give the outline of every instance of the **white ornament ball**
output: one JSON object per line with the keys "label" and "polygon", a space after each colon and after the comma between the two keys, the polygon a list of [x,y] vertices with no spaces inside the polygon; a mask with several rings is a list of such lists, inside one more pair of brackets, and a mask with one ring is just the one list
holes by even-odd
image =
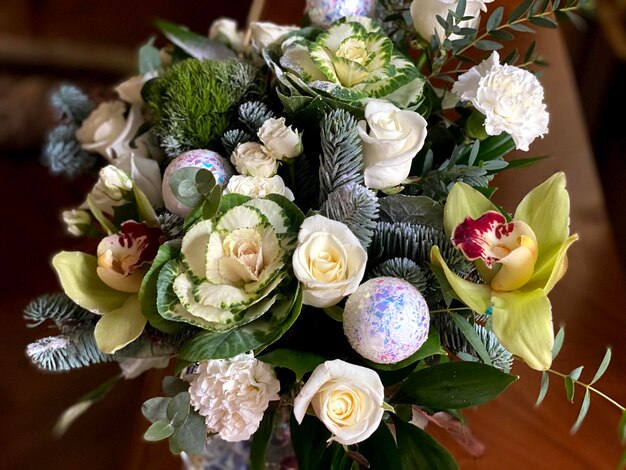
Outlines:
{"label": "white ornament ball", "polygon": [[217,184],[225,188],[230,178],[235,172],[230,162],[220,155],[213,151],[201,149],[186,151],[174,159],[173,159],[166,169],[163,176],[162,187],[163,196],[165,207],[171,212],[182,217],[184,217],[190,213],[192,208],[186,206],[176,199],[169,184],[171,175],[176,171],[182,168],[203,168],[212,172]]}
{"label": "white ornament ball", "polygon": [[365,358],[380,364],[392,364],[402,361],[413,354],[421,347],[428,337],[430,319],[428,306],[420,292],[408,282],[402,279],[390,277],[377,277],[369,280],[361,285],[347,300],[343,316],[344,333],[353,349]]}
{"label": "white ornament ball", "polygon": [[314,25],[322,27],[327,27],[333,22],[343,17],[360,16],[372,17],[375,12],[377,0],[307,0],[305,9],[305,13],[308,14],[311,21]]}

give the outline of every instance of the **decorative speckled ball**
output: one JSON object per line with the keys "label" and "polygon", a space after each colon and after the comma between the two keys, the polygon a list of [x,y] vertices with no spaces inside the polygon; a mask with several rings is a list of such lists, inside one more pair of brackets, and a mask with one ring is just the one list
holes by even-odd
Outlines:
{"label": "decorative speckled ball", "polygon": [[361,16],[372,17],[375,11],[377,0],[307,0],[305,10],[314,25],[324,27],[328,26],[333,22],[345,16]]}
{"label": "decorative speckled ball", "polygon": [[235,172],[230,162],[226,159],[215,152],[209,150],[199,149],[184,152],[173,160],[166,169],[163,176],[162,187],[163,197],[166,208],[171,212],[182,217],[188,215],[191,209],[178,201],[172,192],[169,182],[170,176],[176,171],[182,168],[202,168],[210,170],[218,184],[225,188],[230,178]]}
{"label": "decorative speckled ball", "polygon": [[417,289],[405,280],[391,277],[379,277],[371,279],[359,286],[346,302],[343,318],[344,333],[353,349],[365,358],[380,364],[394,364],[407,358],[417,351],[427,339],[430,320],[427,303]]}

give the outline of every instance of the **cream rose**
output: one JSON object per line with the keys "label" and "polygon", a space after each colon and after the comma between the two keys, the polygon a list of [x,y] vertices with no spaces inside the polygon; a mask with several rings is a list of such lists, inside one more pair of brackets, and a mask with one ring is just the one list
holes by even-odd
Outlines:
{"label": "cream rose", "polygon": [[[426,41],[430,41],[431,36],[437,35],[440,40],[445,39],[445,33],[444,28],[438,22],[436,17],[439,16],[446,19],[449,10],[455,11],[460,0],[412,0],[410,11],[415,31]],[[459,27],[464,28],[477,28],[480,21],[480,11],[487,12],[486,4],[494,0],[467,0],[464,16],[473,18],[459,22]],[[459,39],[463,36],[453,34],[449,36],[451,40]]]}
{"label": "cream rose", "polygon": [[485,116],[484,128],[488,135],[498,135],[504,132],[510,134],[514,141],[517,149],[527,151],[535,138],[540,137],[548,132],[549,115],[543,102],[544,94],[543,89],[538,79],[530,72],[517,67],[499,63],[499,54],[494,51],[490,57],[460,76],[453,86],[452,90],[462,101],[468,101]]}
{"label": "cream rose", "polygon": [[145,74],[134,76],[119,84],[115,89],[120,99],[130,104],[137,104],[142,105],[144,102],[141,92],[144,85],[150,79],[154,78],[158,75],[158,71],[152,71]]}
{"label": "cream rose", "polygon": [[358,287],[363,277],[367,260],[367,254],[356,237],[345,224],[319,215],[316,215],[305,219],[300,228],[298,236],[298,245],[294,253],[292,262],[295,276],[303,284],[303,304],[322,308],[337,304],[341,299],[355,291]]}
{"label": "cream rose", "polygon": [[285,184],[283,180],[278,174],[270,178],[264,178],[249,176],[233,175],[229,181],[225,193],[232,193],[241,194],[256,198],[265,196],[269,194],[278,194],[284,196],[291,201],[295,200],[291,190]]}
{"label": "cream rose", "polygon": [[126,104],[120,100],[101,103],[86,119],[76,133],[76,137],[84,150],[98,153],[111,162],[118,157],[133,150],[130,145],[140,126],[144,122],[140,105],[132,105],[126,117]]}
{"label": "cream rose", "polygon": [[274,158],[281,161],[296,157],[302,153],[303,148],[300,134],[289,126],[285,126],[285,118],[282,117],[277,119],[273,118],[266,120],[258,131],[258,136],[265,147]]}
{"label": "cream rose", "polygon": [[341,360],[326,361],[316,368],[295,399],[294,404],[294,415],[297,421],[301,423],[310,404],[318,417],[332,434],[330,441],[335,441],[344,445],[350,445],[361,442],[371,436],[377,430],[383,415],[384,387],[377,373],[370,369],[345,362]]}
{"label": "cream rose", "polygon": [[234,50],[239,52],[244,50],[244,33],[238,30],[238,26],[237,21],[229,18],[219,18],[211,24],[208,35],[209,39],[218,41],[228,46]]}
{"label": "cream rose", "polygon": [[212,433],[218,433],[219,437],[230,442],[235,442],[249,439],[257,430],[270,401],[279,400],[280,383],[276,378],[271,366],[256,359],[250,354],[241,354],[230,359],[217,359],[201,362],[197,370],[191,377],[189,391],[192,405],[206,420],[208,431]]}
{"label": "cream rose", "polygon": [[252,41],[252,45],[255,51],[258,53],[263,49],[268,47],[272,44],[282,39],[290,32],[298,30],[299,28],[295,26],[287,26],[279,25],[269,22],[252,22],[250,25],[250,32]]}
{"label": "cream rose", "polygon": [[399,185],[408,177],[413,159],[425,143],[427,123],[425,119],[417,113],[409,110],[401,110],[392,104],[382,100],[370,100],[365,108],[365,120],[358,122],[358,131],[362,141],[363,152],[365,164],[364,178],[366,187],[377,189],[383,189]]}
{"label": "cream rose", "polygon": [[246,176],[254,176],[258,177],[269,178],[276,174],[278,167],[278,161],[269,153],[265,147],[258,143],[254,142],[248,142],[237,145],[231,156],[231,161],[239,173]]}

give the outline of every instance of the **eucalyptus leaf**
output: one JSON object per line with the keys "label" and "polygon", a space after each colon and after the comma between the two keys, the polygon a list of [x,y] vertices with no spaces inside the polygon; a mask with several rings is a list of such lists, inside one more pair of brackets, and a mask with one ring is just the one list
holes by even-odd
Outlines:
{"label": "eucalyptus leaf", "polygon": [[523,0],[510,14],[507,22],[512,23],[516,20],[520,18],[530,7],[534,0]]}
{"label": "eucalyptus leaf", "polygon": [[440,410],[451,409],[458,409],[480,405],[496,397],[519,377],[504,373],[493,367],[482,363],[466,362],[450,362],[432,366],[415,371],[407,378],[398,391],[392,398],[391,403],[409,403]]}
{"label": "eucalyptus leaf", "polygon": [[144,439],[152,442],[161,440],[165,439],[169,437],[174,433],[175,429],[173,425],[167,421],[163,420],[159,420],[152,424],[144,434]]}
{"label": "eucalyptus leaf", "polygon": [[605,355],[599,367],[590,384],[591,386],[600,379],[603,375],[607,369],[610,363],[612,353],[611,348],[607,348]]}
{"label": "eucalyptus leaf", "polygon": [[144,402],[142,406],[142,414],[152,423],[168,419],[167,414],[167,409],[172,399],[168,397],[154,397]]}
{"label": "eucalyptus leaf", "polygon": [[204,448],[207,438],[207,430],[205,418],[192,409],[184,422],[180,427],[176,428],[171,437],[170,441],[173,442],[174,448],[185,452],[192,455],[200,454]]}
{"label": "eucalyptus leaf", "polygon": [[475,43],[474,46],[478,49],[486,51],[492,51],[501,49],[503,46],[499,43],[494,41],[488,40],[480,40]]}
{"label": "eucalyptus leaf", "polygon": [[179,47],[192,57],[197,59],[210,60],[208,59],[216,60],[227,59],[236,56],[235,52],[224,45],[207,37],[190,31],[182,26],[162,20],[157,20],[156,25],[167,38],[174,44]]}
{"label": "eucalyptus leaf", "polygon": [[188,391],[189,387],[188,383],[176,377],[172,376],[166,376],[162,382],[162,386],[164,394],[168,397],[173,397],[179,394],[179,393]]}
{"label": "eucalyptus leaf", "polygon": [[575,389],[574,382],[572,378],[568,376],[567,376],[565,377],[564,378],[564,384],[567,398],[570,403],[573,403],[575,393]]}
{"label": "eucalyptus leaf", "polygon": [[186,421],[190,408],[190,394],[186,391],[180,393],[173,397],[167,407],[167,417],[172,425],[175,427],[179,427]]}
{"label": "eucalyptus leaf", "polygon": [[537,400],[535,404],[535,407],[539,407],[545,398],[546,395],[549,388],[549,376],[548,372],[544,371],[543,370],[541,378],[541,382],[539,394]]}
{"label": "eucalyptus leaf", "polygon": [[528,20],[531,24],[533,24],[537,26],[548,28],[552,28],[553,29],[558,27],[557,23],[545,17],[529,17]]}
{"label": "eucalyptus leaf", "polygon": [[151,37],[139,50],[139,73],[142,75],[158,70],[161,66],[161,60],[159,50],[154,45],[156,37]]}
{"label": "eucalyptus leaf", "polygon": [[579,366],[571,371],[568,375],[574,380],[578,380],[584,368],[584,366]]}
{"label": "eucalyptus leaf", "polygon": [[556,335],[554,339],[554,343],[552,351],[552,358],[554,361],[558,355],[562,347],[565,335],[565,332],[564,327],[560,327],[560,328]]}
{"label": "eucalyptus leaf", "polygon": [[535,30],[526,25],[521,23],[519,23],[510,25],[508,27],[516,31],[521,32],[534,34]]}
{"label": "eucalyptus leaf", "polygon": [[576,421],[570,431],[572,434],[576,433],[582,424],[585,418],[589,408],[590,402],[590,390],[587,388],[583,399],[578,417]]}
{"label": "eucalyptus leaf", "polygon": [[306,373],[312,371],[327,359],[317,354],[290,349],[278,349],[269,353],[256,357],[261,361],[272,365],[275,367],[287,368],[295,373],[297,381],[300,381]]}
{"label": "eucalyptus leaf", "polygon": [[501,6],[496,8],[490,16],[485,26],[487,31],[490,32],[495,29],[501,24],[503,17],[504,12],[504,8]]}

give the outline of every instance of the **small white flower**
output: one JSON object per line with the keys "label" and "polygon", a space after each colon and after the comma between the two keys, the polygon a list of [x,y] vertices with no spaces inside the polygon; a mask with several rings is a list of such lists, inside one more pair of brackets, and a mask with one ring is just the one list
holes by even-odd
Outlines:
{"label": "small white flower", "polygon": [[[90,193],[91,200],[101,211],[112,216],[114,207],[121,206],[130,201],[127,198],[128,193],[132,191],[133,185],[132,181],[124,171],[112,165],[108,165],[100,170],[99,178]],[[87,208],[86,202],[81,208]]]}
{"label": "small white flower", "polygon": [[142,105],[144,102],[141,91],[145,83],[149,80],[156,77],[159,73],[156,71],[152,71],[145,74],[134,76],[119,84],[115,89],[120,99],[130,104],[137,104]]}
{"label": "small white flower", "polygon": [[73,209],[71,210],[66,210],[62,212],[62,218],[66,226],[67,230],[70,234],[78,237],[85,235],[92,221],[91,216],[87,211],[79,209]]}
{"label": "small white flower", "polygon": [[361,442],[371,436],[377,430],[383,415],[384,387],[377,373],[370,369],[352,364],[340,360],[326,361],[316,368],[294,401],[294,415],[297,421],[301,423],[310,403],[316,415],[332,434],[330,441],[335,441],[344,445],[350,445]]}
{"label": "small white flower", "polygon": [[366,187],[377,189],[383,189],[399,185],[409,176],[412,160],[423,146],[425,141],[427,123],[425,119],[417,113],[409,110],[401,110],[392,104],[383,100],[370,100],[365,108],[365,120],[358,122],[358,131],[362,141],[365,164],[364,178]]}
{"label": "small white flower", "polygon": [[[445,39],[445,32],[443,27],[439,23],[435,17],[439,16],[446,20],[449,10],[455,11],[460,0],[413,0],[410,8],[410,12],[416,32],[426,41],[430,41],[431,36],[437,35],[440,40]],[[480,21],[480,11],[487,12],[486,4],[494,0],[467,0],[464,16],[473,18],[459,22],[458,26],[462,28],[477,28]],[[453,33],[449,38],[453,40],[463,37]]]}
{"label": "small white flower", "polygon": [[305,219],[300,228],[298,236],[298,246],[293,256],[293,267],[295,276],[303,285],[303,304],[319,307],[327,307],[337,304],[341,299],[355,291],[358,287],[363,277],[367,260],[367,254],[356,237],[345,224],[319,215],[316,215]]}
{"label": "small white flower", "polygon": [[192,405],[206,420],[208,432],[218,433],[220,438],[230,442],[235,442],[249,439],[257,430],[270,401],[279,399],[280,382],[275,378],[272,367],[256,359],[250,354],[241,354],[230,359],[218,359],[201,362],[190,380],[189,391]]}
{"label": "small white flower", "polygon": [[252,41],[252,45],[255,51],[259,54],[262,49],[266,48],[285,37],[290,32],[298,30],[299,28],[295,26],[287,26],[279,25],[269,22],[252,22],[250,25],[250,29]]}
{"label": "small white flower", "polygon": [[126,104],[120,100],[101,103],[84,121],[76,133],[77,140],[81,143],[84,150],[97,153],[106,158],[109,162],[113,162],[116,158],[133,150],[130,144],[140,127],[144,122],[140,105],[136,104],[131,106],[126,117]]}
{"label": "small white flower", "polygon": [[294,196],[291,190],[285,184],[283,180],[278,174],[270,178],[265,178],[249,176],[233,175],[229,181],[225,193],[233,193],[240,194],[256,198],[265,196],[269,194],[278,194],[284,196],[293,202]]}
{"label": "small white flower", "polygon": [[278,161],[269,153],[265,147],[258,143],[254,142],[248,142],[237,145],[231,156],[231,161],[239,173],[246,176],[254,176],[258,177],[269,178],[276,174],[278,167]]}
{"label": "small white flower", "polygon": [[208,37],[212,40],[216,40],[228,46],[234,50],[240,52],[244,50],[244,33],[238,30],[238,26],[237,21],[229,18],[219,18],[212,23],[209,29]]}
{"label": "small white flower", "polygon": [[289,126],[285,126],[285,118],[283,117],[277,119],[273,118],[266,120],[258,131],[258,136],[262,143],[272,156],[278,160],[286,160],[296,157],[302,153],[303,148],[300,134]]}
{"label": "small white flower", "polygon": [[484,125],[486,133],[490,135],[498,135],[504,132],[510,134],[514,141],[517,149],[527,151],[535,138],[540,137],[548,132],[549,115],[543,102],[544,94],[543,89],[538,79],[530,72],[517,67],[499,63],[499,54],[494,51],[490,57],[460,76],[457,82],[453,86],[452,90],[462,101],[468,101],[486,117]]}

